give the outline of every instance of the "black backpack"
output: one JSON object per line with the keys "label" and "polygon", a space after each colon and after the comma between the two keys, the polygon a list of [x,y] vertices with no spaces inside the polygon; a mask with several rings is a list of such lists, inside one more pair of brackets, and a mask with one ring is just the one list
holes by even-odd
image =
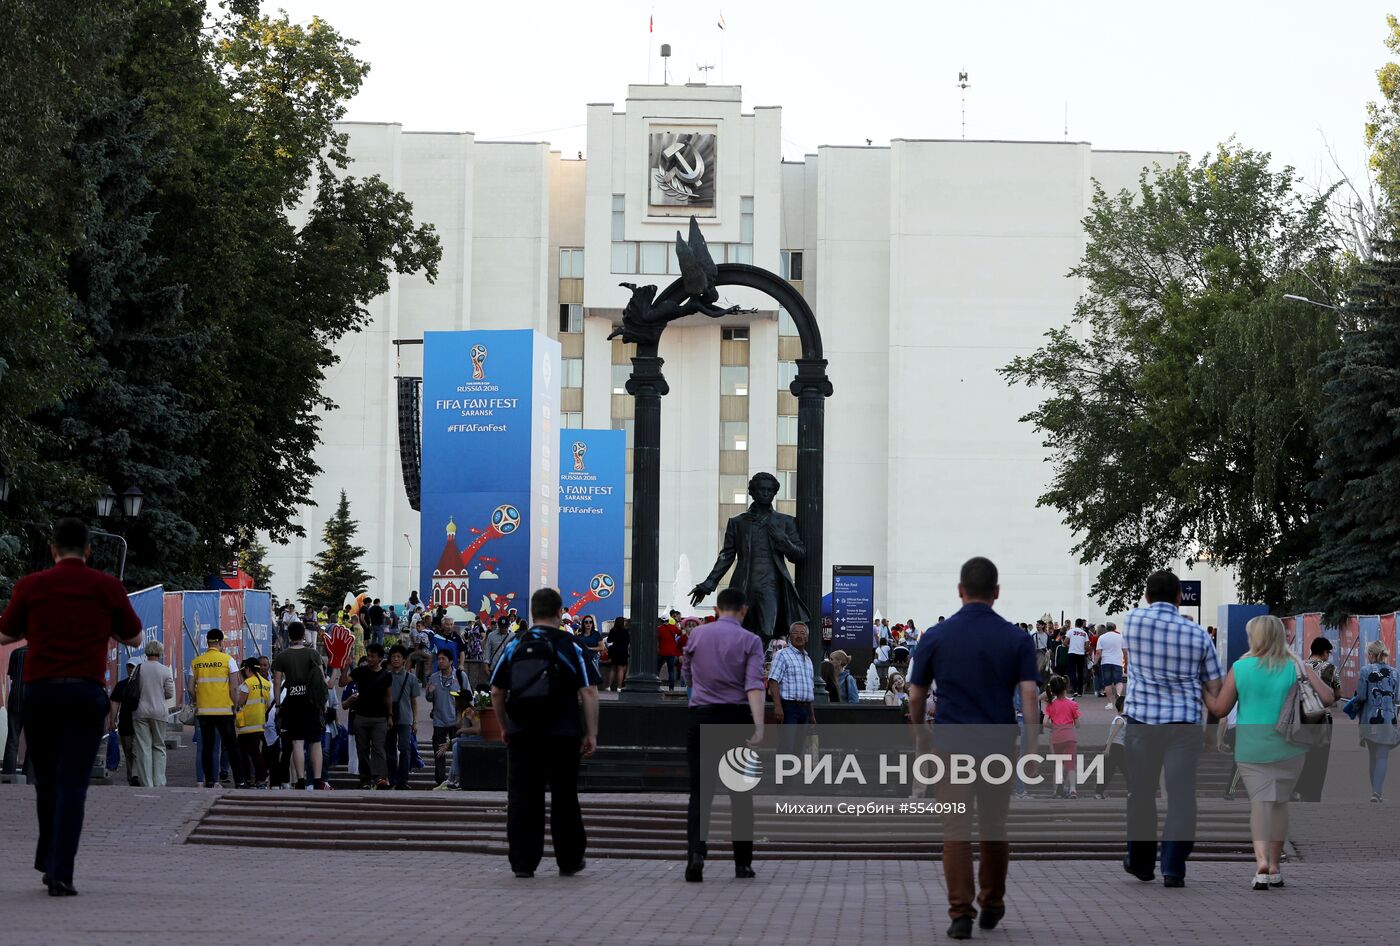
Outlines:
{"label": "black backpack", "polygon": [[536,627],[519,632],[518,642],[511,652],[506,671],[508,695],[505,705],[507,714],[511,720],[526,729],[544,727],[556,720],[577,688],[568,678],[568,670],[562,665],[554,644],[545,630]]}
{"label": "black backpack", "polygon": [[141,667],[139,664],[134,671],[128,676],[120,707],[120,714],[127,719],[131,719],[140,702],[141,689],[140,672]]}

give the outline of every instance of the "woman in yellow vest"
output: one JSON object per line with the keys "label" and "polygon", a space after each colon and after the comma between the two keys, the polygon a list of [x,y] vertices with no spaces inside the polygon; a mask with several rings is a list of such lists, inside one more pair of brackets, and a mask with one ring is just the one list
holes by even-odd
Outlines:
{"label": "woman in yellow vest", "polygon": [[267,788],[268,771],[264,755],[265,742],[264,731],[271,703],[272,685],[261,669],[261,660],[257,657],[249,657],[244,662],[245,673],[240,689],[240,699],[236,719],[238,749],[244,761],[244,770],[252,780],[252,785],[245,784],[239,787]]}

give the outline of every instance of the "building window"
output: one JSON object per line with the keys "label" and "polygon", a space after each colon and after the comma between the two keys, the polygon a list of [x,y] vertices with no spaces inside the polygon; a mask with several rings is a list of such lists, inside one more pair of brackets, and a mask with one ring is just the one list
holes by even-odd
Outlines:
{"label": "building window", "polygon": [[800,334],[793,318],[785,309],[779,307],[779,335],[785,337],[796,337]]}
{"label": "building window", "polygon": [[747,451],[748,435],[748,423],[744,421],[726,421],[721,423],[721,449],[733,451]]}
{"label": "building window", "polygon": [[781,275],[784,279],[799,281],[803,279],[803,252],[796,250],[782,250],[781,255]]}
{"label": "building window", "polygon": [[615,395],[623,395],[627,394],[626,385],[632,373],[632,365],[619,365],[615,364],[611,366],[612,370],[612,393]]}
{"label": "building window", "polygon": [[[680,270],[674,242],[669,242],[665,244],[667,251],[667,266],[666,273],[674,275],[680,275]],[[717,263],[722,261],[722,259],[715,259]],[[712,258],[717,254],[712,253]]]}
{"label": "building window", "polygon": [[779,480],[780,488],[779,493],[777,498],[791,500],[797,499],[797,475],[795,471],[780,470],[775,474]]}
{"label": "building window", "polygon": [[797,442],[797,417],[792,415],[778,415],[777,420],[777,441],[780,446],[795,446]]}
{"label": "building window", "polygon": [[581,412],[561,412],[561,423],[563,428],[568,429],[573,429],[582,428],[583,424],[583,416]]}
{"label": "building window", "polygon": [[666,274],[666,255],[667,243],[641,243],[641,258],[640,273],[645,274]]}
{"label": "building window", "polygon": [[625,200],[623,195],[613,195],[611,206],[611,238],[613,242],[620,242],[625,240]]}
{"label": "building window", "polygon": [[726,327],[722,328],[722,339],[728,341],[742,341],[747,342],[749,339],[749,328],[746,326],[738,326],[734,327]]}
{"label": "building window", "polygon": [[637,270],[637,244],[633,242],[614,242],[611,246],[611,272],[618,274],[635,274]]}
{"label": "building window", "polygon": [[583,305],[574,303],[559,305],[559,333],[581,333],[583,329]]}
{"label": "building window", "polygon": [[561,362],[561,378],[560,383],[562,388],[581,388],[583,384],[583,360],[579,358],[563,358]]}
{"label": "building window", "polygon": [[560,255],[559,278],[584,278],[584,250],[579,248],[561,248]]}
{"label": "building window", "polygon": [[797,366],[795,361],[778,361],[778,391],[789,391],[791,383],[795,380],[797,374]]}
{"label": "building window", "polygon": [[753,248],[752,244],[742,244],[731,245],[731,261],[738,263],[752,264],[753,260]]}
{"label": "building window", "polygon": [[723,474],[719,476],[720,496],[722,502],[743,505],[748,504],[747,485],[747,478],[741,475],[731,474]]}
{"label": "building window", "polygon": [[[634,436],[634,423],[633,419],[613,418],[611,422],[612,429],[625,431],[625,435],[626,448],[630,450],[633,446]],[[626,495],[631,496],[630,487],[630,475],[628,478],[628,491]],[[630,549],[630,542],[626,547]]]}
{"label": "building window", "polygon": [[749,370],[747,366],[721,366],[721,395],[748,396]]}
{"label": "building window", "polygon": [[753,260],[754,222],[754,197],[741,197],[740,232],[740,241],[736,247],[737,255],[731,254],[730,261],[734,262],[751,264]]}

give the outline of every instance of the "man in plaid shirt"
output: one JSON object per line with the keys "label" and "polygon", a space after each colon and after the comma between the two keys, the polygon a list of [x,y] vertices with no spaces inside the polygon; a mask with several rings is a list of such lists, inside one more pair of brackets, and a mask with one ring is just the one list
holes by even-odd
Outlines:
{"label": "man in plaid shirt", "polygon": [[1147,607],[1135,609],[1125,618],[1122,635],[1129,661],[1124,713],[1128,723],[1124,741],[1129,791],[1127,806],[1129,841],[1123,869],[1146,883],[1152,881],[1157,858],[1156,799],[1157,785],[1165,770],[1167,813],[1162,831],[1161,869],[1166,887],[1184,887],[1185,863],[1192,849],[1195,830],[1197,773],[1202,746],[1202,692],[1213,696],[1220,690],[1224,674],[1215,645],[1204,628],[1180,615],[1181,584],[1171,571],[1157,571],[1147,578],[1146,588]]}
{"label": "man in plaid shirt", "polygon": [[789,645],[775,653],[770,670],[768,684],[774,705],[774,721],[781,725],[778,734],[779,753],[796,753],[801,751],[801,740],[808,726],[816,724],[813,702],[814,696],[814,675],[812,662],[806,651],[809,633],[805,624],[794,622],[789,631]]}

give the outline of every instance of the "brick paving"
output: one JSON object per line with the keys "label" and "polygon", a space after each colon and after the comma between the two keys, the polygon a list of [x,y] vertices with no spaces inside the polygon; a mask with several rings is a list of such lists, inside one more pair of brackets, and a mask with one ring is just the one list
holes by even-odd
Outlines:
{"label": "brick paving", "polygon": [[[503,858],[471,855],[302,851],[187,845],[181,842],[218,793],[180,787],[156,791],[120,786],[93,788],[76,879],[79,898],[49,899],[30,866],[34,833],[32,788],[0,785],[0,945],[219,943],[251,935],[258,943],[370,944],[448,942],[535,944],[842,944],[941,942],[947,924],[941,871],[938,863],[819,861],[764,863],[759,848],[756,881],[735,882],[725,862],[715,862],[704,885],[684,884],[681,862],[597,860],[581,875],[564,879],[545,869],[531,881],[513,879]],[[1104,862],[1012,862],[1007,918],[996,932],[975,931],[975,939],[1003,943],[1198,943],[1270,941],[1385,941],[1400,921],[1400,864],[1392,845],[1381,843],[1358,863],[1355,848],[1339,844],[1286,866],[1287,889],[1256,894],[1247,889],[1249,865],[1193,863],[1184,891],[1140,883]],[[1375,814],[1370,821],[1378,836],[1395,838],[1393,821]],[[1358,809],[1337,810],[1327,818],[1357,820]]]}

